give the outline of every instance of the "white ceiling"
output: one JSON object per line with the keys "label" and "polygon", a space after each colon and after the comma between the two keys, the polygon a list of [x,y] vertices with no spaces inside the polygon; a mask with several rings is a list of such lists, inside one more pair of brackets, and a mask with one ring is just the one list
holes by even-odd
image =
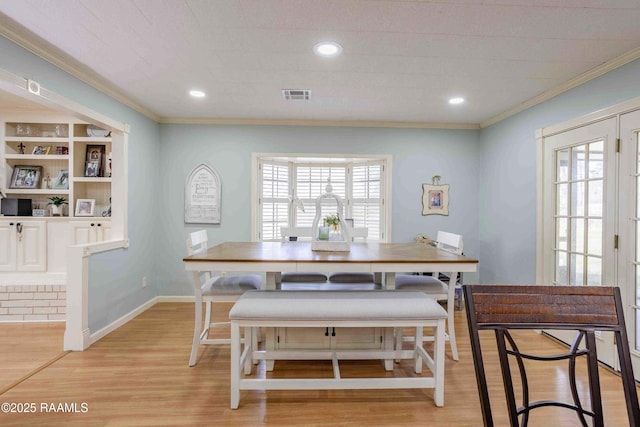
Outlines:
{"label": "white ceiling", "polygon": [[[43,56],[158,120],[210,119],[363,121],[468,124],[485,124],[522,105],[571,87],[582,75],[624,55],[620,63],[640,57],[640,0],[443,0],[437,1],[339,0],[0,0],[0,35],[20,34],[21,43],[30,42]],[[311,52],[314,44],[322,40],[337,40],[344,48],[342,56],[330,59],[317,57]],[[281,89],[311,89],[311,101],[284,101]],[[201,100],[188,98],[187,91],[198,87],[208,94]],[[464,96],[468,102],[456,107],[446,104],[450,96]]]}

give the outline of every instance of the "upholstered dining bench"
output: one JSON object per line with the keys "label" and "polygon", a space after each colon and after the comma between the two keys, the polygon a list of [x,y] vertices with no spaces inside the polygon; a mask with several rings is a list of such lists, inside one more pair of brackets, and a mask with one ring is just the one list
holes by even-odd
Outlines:
{"label": "upholstered dining bench", "polygon": [[[234,305],[229,314],[231,325],[231,408],[238,408],[240,400],[240,390],[305,389],[373,389],[396,388],[433,388],[435,405],[444,406],[444,327],[447,313],[438,303],[421,292],[397,291],[247,291]],[[251,335],[257,327],[350,327],[383,328],[392,334],[385,341],[383,349],[363,350],[259,350],[252,346]],[[294,379],[272,378],[243,378],[242,371],[247,375],[251,373],[253,360],[332,360],[334,378],[314,378]],[[415,374],[421,374],[423,361],[431,372],[432,376],[349,378],[340,377],[339,359],[348,360],[383,359],[415,359]],[[412,351],[394,347],[393,328],[414,328],[415,339]],[[434,327],[434,348],[431,356],[422,346],[423,327]],[[245,347],[241,350],[241,327],[245,333]]]}

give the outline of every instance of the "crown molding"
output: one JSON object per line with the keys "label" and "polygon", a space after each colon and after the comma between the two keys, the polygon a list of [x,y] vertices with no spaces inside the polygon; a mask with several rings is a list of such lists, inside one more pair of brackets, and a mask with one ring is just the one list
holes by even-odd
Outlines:
{"label": "crown molding", "polygon": [[640,48],[636,48],[600,65],[580,75],[537,96],[528,100],[521,104],[480,123],[480,128],[485,128],[541,103],[581,85],[640,58]]}
{"label": "crown molding", "polygon": [[456,123],[436,122],[432,123],[422,122],[375,121],[364,121],[354,120],[350,121],[332,120],[308,120],[274,119],[214,118],[180,118],[164,117],[160,119],[160,123],[165,124],[186,124],[209,125],[266,125],[273,126],[340,127],[359,127],[382,128],[403,128],[426,129],[479,130],[480,128],[479,124],[471,123]]}
{"label": "crown molding", "polygon": [[0,35],[13,42],[76,78],[123,104],[157,122],[161,120],[159,116],[147,108],[131,99],[128,95],[99,75],[91,69],[74,58],[28,30],[6,15],[0,13]]}

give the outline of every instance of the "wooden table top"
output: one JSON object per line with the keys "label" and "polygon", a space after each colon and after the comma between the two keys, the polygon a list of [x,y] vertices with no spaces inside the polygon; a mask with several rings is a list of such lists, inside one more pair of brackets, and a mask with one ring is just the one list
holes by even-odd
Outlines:
{"label": "wooden table top", "polygon": [[183,258],[183,262],[201,262],[205,261],[222,262],[290,262],[369,263],[408,263],[468,263],[478,264],[477,260],[420,243],[352,243],[350,252],[312,251],[310,242],[225,242],[209,248],[207,252]]}

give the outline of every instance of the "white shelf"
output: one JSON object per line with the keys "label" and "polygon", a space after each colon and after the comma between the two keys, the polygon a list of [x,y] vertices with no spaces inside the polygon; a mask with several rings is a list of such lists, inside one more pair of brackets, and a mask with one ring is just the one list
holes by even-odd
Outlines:
{"label": "white shelf", "polygon": [[112,138],[110,137],[73,137],[73,141],[76,142],[88,142],[92,143],[99,142],[103,142],[107,143],[112,142]]}
{"label": "white shelf", "polygon": [[23,154],[5,154],[5,160],[26,160],[47,161],[51,161],[62,160],[69,161],[69,155],[45,155]]}
{"label": "white shelf", "polygon": [[46,143],[69,143],[69,137],[28,137],[12,136],[8,136],[4,139],[8,142],[23,142]]}
{"label": "white shelf", "polygon": [[74,179],[73,177],[73,182],[77,182],[96,183],[111,183],[112,179],[111,177],[75,177]]}
{"label": "white shelf", "polygon": [[69,195],[69,189],[4,189],[3,192],[8,195],[9,194],[20,194],[45,195],[56,194],[54,195],[64,194]]}

